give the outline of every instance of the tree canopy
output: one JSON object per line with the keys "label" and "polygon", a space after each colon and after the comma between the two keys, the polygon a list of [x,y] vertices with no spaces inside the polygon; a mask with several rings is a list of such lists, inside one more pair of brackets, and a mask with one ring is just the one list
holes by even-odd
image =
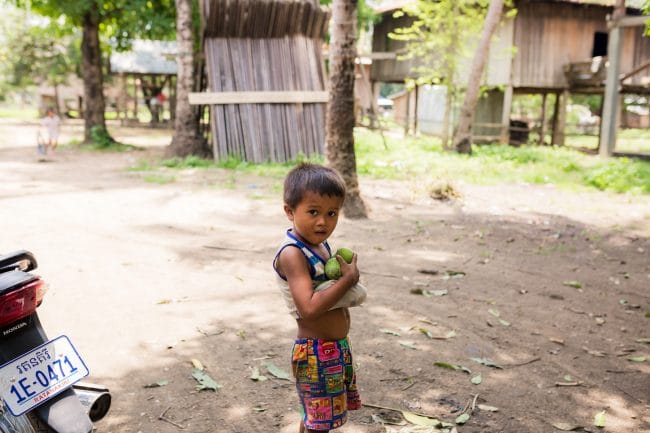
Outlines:
{"label": "tree canopy", "polygon": [[175,34],[175,8],[173,0],[28,0],[15,0],[18,6],[29,7],[36,13],[56,19],[60,26],[64,28],[78,28],[82,26],[84,17],[88,12],[97,12],[100,27],[100,34],[117,49],[129,49],[132,40],[137,38],[156,39],[173,39]]}
{"label": "tree canopy", "polygon": [[51,20],[35,20],[24,11],[13,9],[5,9],[4,13],[6,18],[0,25],[3,39],[0,45],[0,74],[3,78],[4,91],[13,88],[20,88],[45,82],[53,86],[65,83],[69,74],[75,72],[79,62],[80,52],[75,33],[64,33],[56,22]]}

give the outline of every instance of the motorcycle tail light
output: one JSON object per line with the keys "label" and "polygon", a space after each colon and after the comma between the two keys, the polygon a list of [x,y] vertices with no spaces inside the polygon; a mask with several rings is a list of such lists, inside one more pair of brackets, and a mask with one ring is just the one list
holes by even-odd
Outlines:
{"label": "motorcycle tail light", "polygon": [[33,313],[41,302],[45,286],[43,280],[37,279],[22,287],[0,297],[0,326],[8,325]]}

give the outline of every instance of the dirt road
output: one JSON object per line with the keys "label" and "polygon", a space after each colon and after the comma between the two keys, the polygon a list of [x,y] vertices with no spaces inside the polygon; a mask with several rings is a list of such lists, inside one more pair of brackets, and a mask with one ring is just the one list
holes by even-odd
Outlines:
{"label": "dirt road", "polygon": [[[558,422],[611,433],[650,432],[650,345],[650,318],[644,317],[650,309],[650,198],[558,190],[552,186],[509,185],[489,186],[457,185],[464,197],[454,202],[440,203],[422,195],[414,183],[361,179],[362,192],[371,209],[371,219],[361,221],[342,220],[332,240],[333,247],[346,245],[358,252],[362,279],[371,292],[365,306],[353,310],[352,340],[362,397],[367,404],[431,415],[451,422],[464,411],[472,416],[458,432],[551,433]],[[296,432],[298,417],[292,383],[272,375],[273,365],[286,371],[294,327],[275,286],[270,263],[287,222],[280,207],[281,178],[242,176],[223,170],[152,173],[127,170],[157,156],[170,137],[157,131],[141,143],[147,150],[122,153],[98,153],[63,147],[50,162],[37,162],[34,147],[35,125],[4,121],[0,123],[0,251],[27,248],[37,255],[40,273],[51,285],[39,313],[50,336],[68,334],[91,369],[92,381],[107,385],[115,395],[111,414],[97,425],[99,432]],[[396,412],[373,406],[354,413],[342,432],[406,432],[406,426],[381,425]],[[220,387],[217,392],[196,390],[198,383],[192,376],[192,359],[199,360]],[[66,124],[62,141],[80,136],[80,125]],[[606,411],[606,428],[593,427],[594,414]],[[437,361],[466,367],[472,374],[433,365]],[[173,176],[176,181],[162,184],[145,180]],[[131,130],[114,130],[118,137],[139,135]],[[251,380],[256,372],[268,380]],[[494,413],[478,404],[499,408]],[[469,381],[481,374],[481,384]]]}

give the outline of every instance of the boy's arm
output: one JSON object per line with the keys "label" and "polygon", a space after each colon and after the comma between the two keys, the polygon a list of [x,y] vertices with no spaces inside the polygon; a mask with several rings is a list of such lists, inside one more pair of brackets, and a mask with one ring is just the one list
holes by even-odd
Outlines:
{"label": "boy's arm", "polygon": [[341,266],[342,276],[327,290],[319,292],[314,292],[307,262],[303,254],[296,248],[285,248],[281,253],[279,259],[279,268],[287,279],[294,302],[301,318],[313,319],[323,314],[336,304],[341,297],[359,280],[359,273],[356,263],[356,253],[351,264],[347,264],[341,257],[336,256]]}

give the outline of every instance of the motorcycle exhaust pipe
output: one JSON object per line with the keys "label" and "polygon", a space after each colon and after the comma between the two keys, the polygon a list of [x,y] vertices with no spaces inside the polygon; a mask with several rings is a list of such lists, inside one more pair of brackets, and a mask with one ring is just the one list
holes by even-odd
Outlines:
{"label": "motorcycle exhaust pipe", "polygon": [[78,397],[82,405],[93,423],[101,419],[108,413],[111,403],[112,398],[108,389],[100,385],[83,382],[79,382],[73,385],[73,389]]}

